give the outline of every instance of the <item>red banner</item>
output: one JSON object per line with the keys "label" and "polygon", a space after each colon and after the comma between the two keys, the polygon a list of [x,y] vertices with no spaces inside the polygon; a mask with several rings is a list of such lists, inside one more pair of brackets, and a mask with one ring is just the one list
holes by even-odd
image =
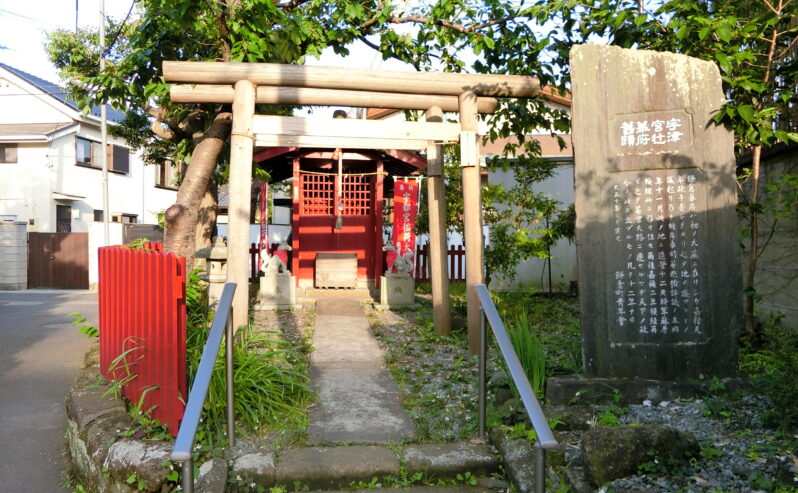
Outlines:
{"label": "red banner", "polygon": [[414,230],[416,217],[418,212],[418,201],[419,183],[414,179],[407,181],[396,181],[394,187],[394,209],[393,242],[397,256],[403,256],[407,253],[415,254],[415,250],[416,236]]}
{"label": "red banner", "polygon": [[268,183],[261,181],[259,189],[259,196],[258,200],[259,204],[260,222],[260,230],[258,250],[258,271],[264,271],[268,252],[267,250],[269,245],[268,236]]}

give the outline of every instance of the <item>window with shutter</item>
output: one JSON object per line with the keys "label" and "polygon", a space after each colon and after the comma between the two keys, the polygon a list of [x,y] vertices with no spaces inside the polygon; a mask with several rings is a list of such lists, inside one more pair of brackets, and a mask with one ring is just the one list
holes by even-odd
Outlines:
{"label": "window with shutter", "polygon": [[129,173],[129,149],[121,146],[109,145],[109,170],[121,173]]}

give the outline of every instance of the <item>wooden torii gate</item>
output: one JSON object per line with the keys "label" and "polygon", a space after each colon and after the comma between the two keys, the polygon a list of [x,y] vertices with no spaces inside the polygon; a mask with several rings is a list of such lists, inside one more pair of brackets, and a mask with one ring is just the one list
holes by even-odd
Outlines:
{"label": "wooden torii gate", "polygon": [[[463,74],[432,72],[404,72],[278,64],[230,62],[188,62],[166,61],[162,64],[166,82],[183,83],[171,87],[171,101],[182,103],[233,103],[229,186],[228,281],[244,285],[248,283],[248,251],[253,147],[294,146],[339,148],[427,150],[428,193],[430,222],[430,258],[434,323],[437,333],[444,334],[450,331],[443,168],[442,143],[460,141],[464,208],[469,349],[476,353],[479,340],[479,305],[474,286],[484,282],[483,264],[484,248],[477,125],[478,113],[493,113],[497,105],[495,97],[529,98],[537,96],[540,90],[539,79],[527,76],[488,74]],[[255,104],[283,104],[366,107],[426,111],[426,122],[339,120],[320,121],[294,117],[254,115]],[[248,290],[238,289],[234,299],[234,328],[246,325],[248,316]],[[442,111],[459,112],[459,124],[442,122]]]}

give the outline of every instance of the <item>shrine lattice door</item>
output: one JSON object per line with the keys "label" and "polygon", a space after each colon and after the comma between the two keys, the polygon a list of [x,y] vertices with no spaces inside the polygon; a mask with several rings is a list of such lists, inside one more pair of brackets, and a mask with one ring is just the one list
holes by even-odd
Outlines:
{"label": "shrine lattice door", "polygon": [[300,172],[299,219],[299,241],[298,256],[299,262],[297,276],[301,279],[313,279],[317,252],[355,253],[357,257],[358,271],[358,279],[375,279],[375,270],[373,257],[378,239],[375,216],[375,175],[343,174],[341,186],[342,201],[341,228],[336,230],[336,196],[338,176],[327,174],[315,174],[311,172]]}

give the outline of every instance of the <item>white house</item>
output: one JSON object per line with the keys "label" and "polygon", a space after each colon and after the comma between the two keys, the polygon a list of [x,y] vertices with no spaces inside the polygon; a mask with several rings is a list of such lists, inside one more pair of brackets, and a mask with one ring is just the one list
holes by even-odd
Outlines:
{"label": "white house", "polygon": [[[96,249],[104,243],[103,217],[107,212],[111,218],[110,244],[122,243],[122,225],[133,223],[157,224],[157,214],[175,202],[175,188],[170,167],[145,166],[139,155],[130,151],[124,140],[108,136],[108,168],[109,211],[103,211],[103,181],[100,158],[101,144],[99,108],[84,116],[59,86],[7,65],[0,63],[0,202],[0,222],[26,224],[30,249],[28,264],[28,287],[87,287],[97,282]],[[62,269],[44,266],[49,262],[73,264],[66,275]],[[124,114],[108,109],[109,122],[119,121]],[[54,233],[71,234],[78,242],[73,245],[69,236],[55,236]],[[36,254],[40,242],[44,251]],[[76,279],[66,282],[64,276]]]}

